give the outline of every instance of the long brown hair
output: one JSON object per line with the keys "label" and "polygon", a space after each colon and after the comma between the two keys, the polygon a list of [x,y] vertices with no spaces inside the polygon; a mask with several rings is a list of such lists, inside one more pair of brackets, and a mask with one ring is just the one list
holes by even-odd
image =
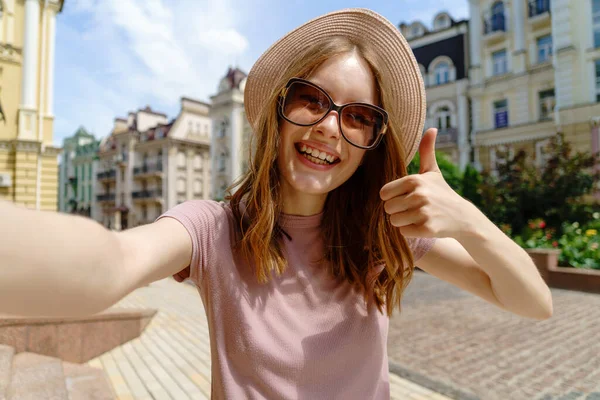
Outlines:
{"label": "long brown hair", "polygon": [[385,91],[385,74],[378,66],[378,56],[362,43],[352,41],[344,37],[328,37],[314,43],[289,66],[277,82],[264,108],[258,117],[253,138],[255,151],[250,154],[249,169],[234,186],[240,185],[233,195],[228,196],[235,218],[239,223],[241,241],[237,244],[244,256],[254,267],[258,282],[267,282],[273,271],[280,275],[287,266],[282,244],[282,232],[279,228],[278,221],[282,208],[280,185],[280,173],[277,166],[279,139],[279,120],[277,110],[279,93],[291,77],[307,77],[330,57],[355,51],[369,64],[374,75],[381,105],[389,113],[389,126],[383,140],[376,149],[367,151],[363,163],[347,181],[327,195],[322,223],[322,234],[325,252],[324,258],[328,263],[334,276],[346,280],[363,292],[366,301],[374,300],[381,313],[384,307],[390,317],[394,308],[400,306],[402,294],[413,273],[413,257],[407,242],[398,229],[392,226],[385,213],[379,191],[386,183],[407,175],[407,167],[404,161],[407,150],[402,143],[399,119],[393,111],[395,107],[390,94]]}

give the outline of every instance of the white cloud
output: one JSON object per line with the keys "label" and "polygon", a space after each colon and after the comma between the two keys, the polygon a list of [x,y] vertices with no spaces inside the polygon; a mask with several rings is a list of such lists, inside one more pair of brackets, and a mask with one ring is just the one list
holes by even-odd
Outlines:
{"label": "white cloud", "polygon": [[[55,143],[59,144],[65,136],[71,135],[81,123],[101,137],[109,133],[113,118],[149,104],[154,108],[174,116],[177,111],[179,97],[186,96],[207,100],[215,92],[219,79],[225,74],[227,66],[245,59],[249,42],[236,28],[241,16],[231,10],[241,10],[234,2],[239,0],[79,0],[58,17],[57,54],[57,82],[63,83],[56,88],[57,108]],[[69,128],[72,119],[78,120]],[[69,91],[61,96],[60,90]],[[80,100],[73,104],[74,97]]]}

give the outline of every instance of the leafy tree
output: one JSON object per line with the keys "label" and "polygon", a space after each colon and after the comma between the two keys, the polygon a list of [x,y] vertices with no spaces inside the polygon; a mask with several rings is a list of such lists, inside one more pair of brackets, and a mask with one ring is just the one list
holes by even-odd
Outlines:
{"label": "leafy tree", "polygon": [[[448,159],[446,155],[441,152],[436,152],[436,160],[439,167],[444,178],[449,185],[451,187],[461,195],[462,179],[462,175],[458,167]],[[420,166],[420,158],[419,153],[417,153],[407,168],[409,174],[418,174]]]}

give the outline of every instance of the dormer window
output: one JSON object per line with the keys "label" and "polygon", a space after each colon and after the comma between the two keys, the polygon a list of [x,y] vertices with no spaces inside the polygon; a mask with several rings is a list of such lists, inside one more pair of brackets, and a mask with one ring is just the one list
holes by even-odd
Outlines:
{"label": "dormer window", "polygon": [[442,14],[438,16],[437,16],[434,21],[434,30],[439,30],[449,28],[451,24],[450,18],[446,14]]}

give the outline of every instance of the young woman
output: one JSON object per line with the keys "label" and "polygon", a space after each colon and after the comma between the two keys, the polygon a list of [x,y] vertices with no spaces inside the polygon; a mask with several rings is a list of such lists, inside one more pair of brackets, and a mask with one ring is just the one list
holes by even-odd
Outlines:
{"label": "young woman", "polygon": [[[393,24],[370,10],[350,9],[331,13],[306,23],[279,40],[260,57],[248,76],[245,92],[246,114],[255,131],[256,149],[247,172],[229,202],[187,201],[164,213],[155,223],[115,234],[84,218],[23,210],[4,204],[0,210],[3,229],[0,235],[0,312],[34,315],[81,315],[101,311],[142,285],[173,275],[180,281],[189,277],[197,286],[207,314],[210,330],[213,394],[215,398],[335,398],[378,399],[389,398],[386,346],[389,314],[399,306],[403,290],[409,282],[416,260],[420,268],[515,314],[537,319],[549,318],[553,312],[550,292],[528,254],[495,227],[477,208],[454,192],[445,182],[435,161],[435,129],[422,134],[425,115],[425,93],[418,66],[408,45]],[[407,166],[418,148],[420,155],[420,174],[407,176]]]}

